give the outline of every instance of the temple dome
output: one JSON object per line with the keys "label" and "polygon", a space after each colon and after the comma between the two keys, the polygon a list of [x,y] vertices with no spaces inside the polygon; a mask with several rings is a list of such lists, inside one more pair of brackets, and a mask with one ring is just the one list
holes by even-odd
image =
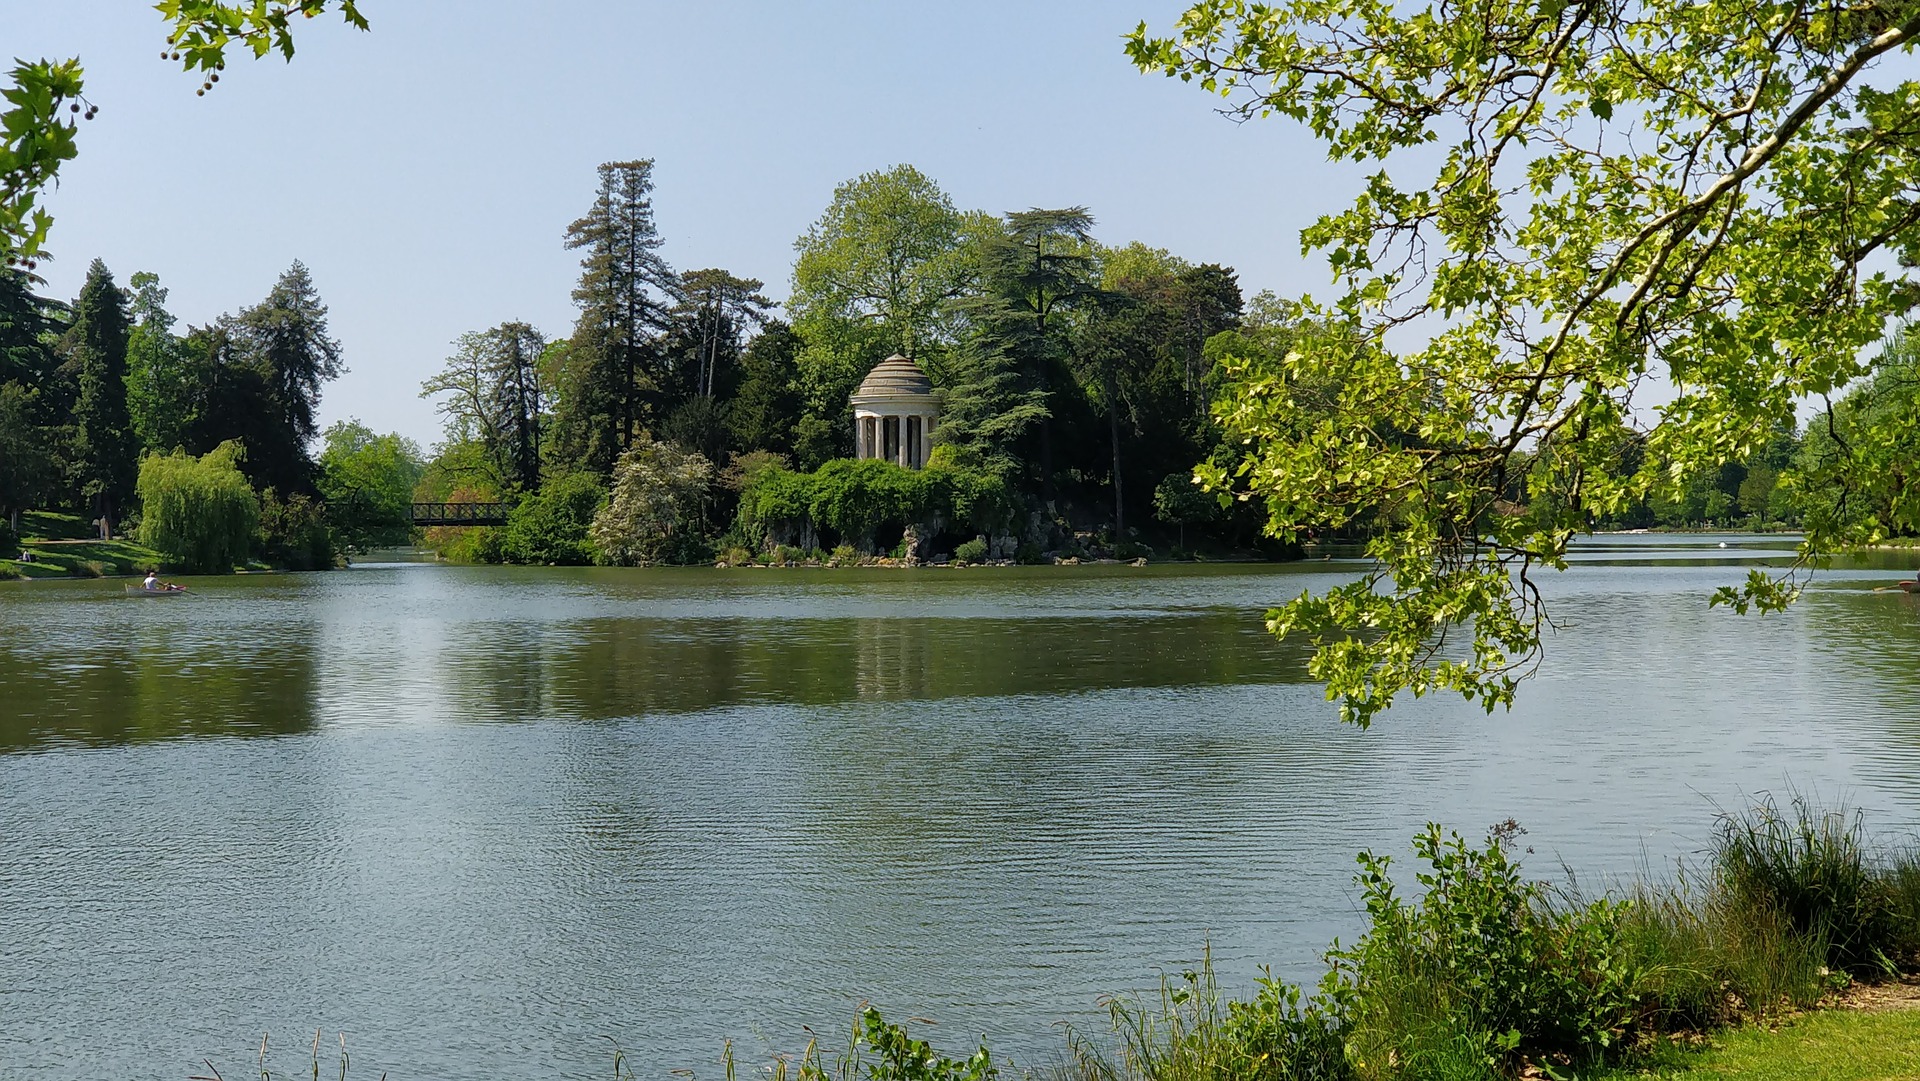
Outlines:
{"label": "temple dome", "polygon": [[860,384],[853,397],[856,401],[865,398],[883,398],[924,397],[933,395],[933,387],[927,374],[913,361],[897,353],[876,365]]}

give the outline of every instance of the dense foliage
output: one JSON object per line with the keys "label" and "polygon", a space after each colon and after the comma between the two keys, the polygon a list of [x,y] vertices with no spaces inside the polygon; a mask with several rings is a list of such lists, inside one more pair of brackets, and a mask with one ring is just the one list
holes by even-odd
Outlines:
{"label": "dense foliage", "polygon": [[703,507],[715,479],[712,463],[699,453],[642,438],[623,455],[615,466],[609,503],[595,517],[589,533],[602,561],[616,565],[684,564],[708,559],[710,554],[699,531]]}
{"label": "dense foliage", "polygon": [[341,544],[361,548],[406,545],[413,537],[411,503],[424,469],[419,448],[397,434],[378,435],[357,421],[349,420],[333,424],[324,435],[324,448],[318,460],[318,487],[326,503],[332,529]]}
{"label": "dense foliage", "polygon": [[142,506],[140,542],[160,553],[170,566],[193,573],[228,573],[248,559],[256,526],[261,522],[261,504],[238,467],[243,448],[236,442],[227,442],[198,458],[177,450],[167,454],[149,454],[140,463],[137,486]]}
{"label": "dense foliage", "polygon": [[327,463],[312,459],[323,386],[343,371],[342,349],[327,330],[327,311],[305,267],[296,261],[259,303],[181,334],[166,307],[168,292],[155,274],[135,274],[131,292],[119,288],[105,265],[95,260],[79,299],[67,306],[32,294],[37,280],[21,272],[0,272],[0,516],[38,507],[85,512],[114,526],[133,508],[136,469],[145,455],[202,457],[231,442],[244,450],[231,459],[265,502],[299,519],[271,549],[299,552],[296,563],[330,567],[335,539],[317,540],[312,531],[328,532],[323,502],[337,497],[344,531],[338,543],[392,543],[412,535],[406,504],[420,468],[418,451],[395,436],[378,436],[351,422],[328,434]]}
{"label": "dense foliage", "polygon": [[[1301,598],[1271,615],[1275,631],[1307,635],[1319,646],[1312,666],[1349,719],[1365,722],[1402,692],[1454,691],[1489,707],[1508,701],[1538,652],[1545,616],[1534,574],[1563,567],[1570,538],[1636,504],[1683,503],[1689,486],[1751,459],[1794,419],[1797,401],[1838,393],[1867,369],[1863,351],[1918,295],[1892,265],[1920,258],[1920,202],[1912,198],[1919,86],[1888,65],[1911,51],[1920,20],[1908,7],[1638,0],[1515,6],[1491,0],[1395,7],[1364,0],[1292,0],[1272,6],[1200,0],[1165,38],[1140,27],[1128,44],[1140,67],[1200,83],[1244,117],[1278,114],[1306,125],[1333,158],[1371,167],[1349,209],[1322,217],[1301,238],[1331,264],[1339,295],[1303,309],[1326,328],[1274,364],[1226,358],[1231,387],[1216,415],[1251,451],[1209,481],[1264,501],[1281,536],[1366,525],[1377,570],[1352,585]],[[1814,516],[1802,552],[1810,560],[1896,523]],[[1758,575],[1715,599],[1770,610],[1791,600],[1797,578]],[[1333,371],[1340,379],[1321,410],[1294,395]],[[1524,476],[1530,514],[1506,507]],[[1869,482],[1850,468],[1844,487]]]}
{"label": "dense foliage", "polygon": [[[442,372],[423,386],[448,420],[418,493],[424,500],[460,489],[511,501],[533,498],[552,478],[591,475],[615,490],[614,502],[627,508],[666,506],[637,496],[621,502],[616,464],[638,449],[648,463],[668,446],[707,461],[715,482],[700,499],[677,499],[672,555],[627,545],[623,539],[665,536],[660,520],[607,531],[597,557],[612,562],[688,559],[706,547],[774,557],[782,546],[821,552],[844,544],[866,557],[898,553],[926,558],[977,538],[999,559],[1023,551],[1138,550],[1180,536],[1184,547],[1252,546],[1247,517],[1181,506],[1179,519],[1154,515],[1153,493],[1169,475],[1189,475],[1196,462],[1223,455],[1223,434],[1207,406],[1219,386],[1207,340],[1239,327],[1245,303],[1232,270],[1136,244],[1110,248],[1096,240],[1087,209],[1024,210],[1001,216],[957,207],[937,182],[909,165],[868,173],[838,186],[820,217],[797,241],[786,319],[775,318],[760,281],[717,268],[677,272],[668,263],[652,200],[655,164],[647,160],[607,163],[589,212],[567,229],[567,244],[583,253],[572,334],[551,344],[522,323],[462,336]],[[932,436],[932,466],[922,477],[877,462],[854,463],[850,393],[880,360],[906,352],[931,376],[942,418]],[[460,558],[504,558],[498,540],[470,539],[454,547]],[[783,459],[777,472],[762,469],[771,456]]]}
{"label": "dense foliage", "polygon": [[539,492],[527,497],[514,507],[498,538],[497,561],[526,564],[587,565],[596,562],[596,552],[588,533],[608,497],[598,478],[588,473],[575,473],[550,480]]}

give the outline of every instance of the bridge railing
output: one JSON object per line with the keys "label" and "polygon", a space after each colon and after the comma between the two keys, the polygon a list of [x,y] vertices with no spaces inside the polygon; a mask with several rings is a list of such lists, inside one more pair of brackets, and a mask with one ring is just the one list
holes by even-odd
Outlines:
{"label": "bridge railing", "polygon": [[465,503],[429,502],[411,504],[413,525],[422,526],[475,525],[505,525],[508,507],[506,503]]}

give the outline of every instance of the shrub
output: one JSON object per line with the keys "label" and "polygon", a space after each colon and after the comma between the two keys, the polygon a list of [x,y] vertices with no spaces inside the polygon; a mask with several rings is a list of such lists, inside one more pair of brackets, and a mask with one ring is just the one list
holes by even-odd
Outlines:
{"label": "shrub", "polygon": [[1479,1073],[1508,1070],[1520,1061],[1559,1057],[1582,1062],[1598,1059],[1631,1030],[1638,993],[1633,973],[1617,966],[1625,904],[1604,899],[1583,905],[1562,904],[1543,884],[1524,880],[1507,849],[1518,827],[1508,822],[1479,849],[1431,824],[1413,840],[1416,854],[1428,867],[1415,877],[1426,893],[1415,903],[1397,897],[1387,858],[1363,852],[1357,882],[1362,888],[1371,926],[1351,950],[1331,950],[1330,992],[1344,1007],[1360,1074],[1369,1077],[1402,1076],[1388,1066],[1395,1062],[1416,1076],[1448,1076],[1479,1064]]}
{"label": "shrub", "polygon": [[1036,565],[1045,562],[1041,548],[1037,544],[1030,542],[1023,542],[1017,547],[1014,558],[1016,562],[1025,565]]}
{"label": "shrub", "polygon": [[853,546],[846,544],[840,544],[833,549],[827,561],[830,566],[854,566],[860,563],[860,554]]}
{"label": "shrub", "polygon": [[982,538],[977,537],[959,544],[954,551],[954,557],[956,561],[966,563],[980,563],[986,558],[988,551],[987,542]]}
{"label": "shrub", "polygon": [[261,518],[261,503],[237,466],[244,453],[238,441],[228,441],[198,459],[177,450],[169,455],[149,454],[141,462],[137,484],[142,510],[140,542],[160,553],[167,563],[195,573],[228,573],[246,560],[254,531]]}
{"label": "shrub", "polygon": [[20,538],[12,526],[9,517],[0,514],[0,559],[13,559],[18,555]]}
{"label": "shrub", "polygon": [[764,531],[769,525],[809,523],[864,542],[882,527],[903,527],[940,517],[956,525],[996,526],[1010,516],[1013,498],[1005,482],[992,475],[939,467],[911,471],[883,460],[829,460],[813,474],[795,473],[772,463],[764,464],[744,480],[736,529]]}
{"label": "shrub", "polygon": [[506,563],[504,529],[497,527],[450,527],[443,530],[445,537],[440,549],[441,558],[457,563]]}
{"label": "shrub", "polygon": [[718,561],[734,567],[751,565],[754,561],[752,553],[744,547],[735,546],[726,549],[718,556]]}
{"label": "shrub", "polygon": [[617,565],[702,562],[711,556],[701,538],[702,508],[715,478],[712,463],[702,455],[640,437],[615,465],[610,502],[594,516],[590,535],[603,561]]}
{"label": "shrub", "polygon": [[283,502],[271,488],[261,498],[257,543],[258,552],[272,564],[291,570],[319,570],[335,567],[338,556],[336,540],[327,523],[321,506],[302,494],[296,494]]}
{"label": "shrub", "polygon": [[800,548],[786,545],[779,545],[771,555],[771,561],[777,564],[788,564],[803,561],[806,553]]}
{"label": "shrub", "polygon": [[531,564],[584,565],[594,562],[595,551],[589,539],[589,530],[607,495],[592,474],[576,473],[549,480],[538,492],[525,498],[510,513],[500,541],[499,555],[504,562]]}

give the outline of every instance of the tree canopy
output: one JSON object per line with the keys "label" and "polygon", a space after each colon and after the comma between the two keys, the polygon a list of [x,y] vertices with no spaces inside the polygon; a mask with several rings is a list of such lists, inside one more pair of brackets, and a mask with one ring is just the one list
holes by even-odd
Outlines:
{"label": "tree canopy", "polygon": [[[1920,18],[1907,4],[1817,5],[1791,0],[1593,0],[1537,5],[1481,0],[1401,7],[1372,0],[1292,0],[1272,6],[1201,0],[1163,37],[1141,26],[1127,43],[1136,64],[1216,91],[1241,118],[1277,115],[1305,124],[1333,159],[1374,166],[1350,207],[1306,228],[1302,246],[1327,258],[1337,294],[1303,309],[1325,326],[1276,363],[1225,358],[1230,386],[1216,415],[1252,452],[1207,477],[1216,487],[1265,501],[1272,532],[1284,537],[1369,523],[1375,570],[1350,586],[1301,597],[1270,614],[1275,632],[1307,634],[1318,647],[1311,667],[1349,720],[1365,723],[1402,692],[1454,691],[1493,709],[1537,660],[1546,616],[1535,574],[1563,567],[1571,538],[1632,503],[1680,494],[1690,479],[1750,457],[1793,418],[1797,401],[1834,395],[1868,370],[1862,351],[1913,303],[1914,290],[1891,264],[1920,258],[1915,146],[1920,87],[1886,62],[1911,51]],[[1801,552],[1808,563],[1889,523],[1840,518],[1811,520]],[[1769,611],[1791,601],[1800,579],[1757,574],[1714,599]],[[1339,378],[1326,412],[1308,413],[1292,389],[1334,372]],[[1519,476],[1531,500],[1524,514],[1505,505]]]}

